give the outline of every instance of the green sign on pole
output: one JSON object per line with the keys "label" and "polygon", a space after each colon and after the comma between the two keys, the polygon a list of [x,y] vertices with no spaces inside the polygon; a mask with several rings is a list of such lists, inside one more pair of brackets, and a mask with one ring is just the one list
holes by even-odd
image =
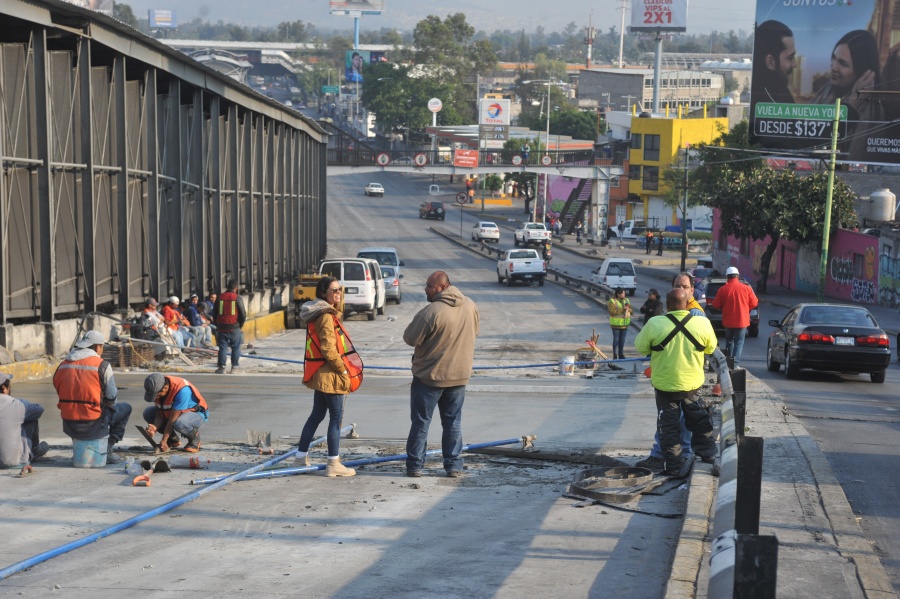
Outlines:
{"label": "green sign on pole", "polygon": [[322,94],[339,94],[340,89],[339,86],[333,86],[323,85],[321,89],[322,90]]}

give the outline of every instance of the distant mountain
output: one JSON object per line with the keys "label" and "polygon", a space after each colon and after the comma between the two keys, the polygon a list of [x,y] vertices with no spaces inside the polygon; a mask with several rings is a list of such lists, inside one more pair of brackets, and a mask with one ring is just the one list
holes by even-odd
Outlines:
{"label": "distant mountain", "polygon": [[[594,27],[603,33],[611,27],[619,29],[621,18],[618,1],[607,0],[483,0],[384,0],[386,10],[381,16],[362,16],[360,30],[377,30],[391,28],[408,31],[429,14],[442,17],[462,11],[473,28],[490,33],[497,30],[533,32],[540,25],[547,33],[560,31],[574,21],[580,33],[591,18]],[[254,2],[238,0],[124,0],[139,18],[146,18],[148,9],[175,9],[179,23],[201,17],[212,22],[222,21],[249,25],[271,26],[284,21],[302,20],[324,30],[353,30],[353,18],[329,15],[329,0],[261,0]],[[714,0],[716,14],[693,2],[694,8],[689,14],[689,33],[707,33],[712,29],[723,31],[734,29],[752,30],[754,14],[753,3],[740,0]],[[717,23],[716,13],[728,15],[728,21]],[[630,7],[625,26],[630,24]]]}

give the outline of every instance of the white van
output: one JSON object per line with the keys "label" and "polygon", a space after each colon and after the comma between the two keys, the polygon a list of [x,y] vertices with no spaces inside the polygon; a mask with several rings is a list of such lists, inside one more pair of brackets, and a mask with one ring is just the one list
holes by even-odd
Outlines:
{"label": "white van", "polygon": [[376,315],[384,315],[385,297],[384,281],[380,266],[376,261],[365,258],[336,258],[324,260],[320,265],[319,274],[331,276],[339,280],[344,289],[344,314],[349,315],[353,313],[366,313],[369,320],[374,320]]}
{"label": "white van", "polygon": [[600,267],[593,271],[591,275],[591,282],[607,287],[611,289],[622,288],[626,290],[631,297],[635,295],[637,286],[635,269],[632,260],[627,258],[606,258],[603,262]]}

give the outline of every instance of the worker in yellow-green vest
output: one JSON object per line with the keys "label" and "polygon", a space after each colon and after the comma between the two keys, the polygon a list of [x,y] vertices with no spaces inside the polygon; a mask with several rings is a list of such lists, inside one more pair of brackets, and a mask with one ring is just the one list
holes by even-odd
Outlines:
{"label": "worker in yellow-green vest", "polygon": [[623,359],[626,334],[629,326],[632,309],[630,302],[626,297],[626,291],[622,288],[615,289],[614,296],[609,300],[607,305],[613,337],[612,346],[614,359]]}

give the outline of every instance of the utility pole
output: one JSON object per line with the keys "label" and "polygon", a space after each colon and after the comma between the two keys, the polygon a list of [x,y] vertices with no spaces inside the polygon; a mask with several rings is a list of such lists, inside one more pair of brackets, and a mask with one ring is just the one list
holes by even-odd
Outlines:
{"label": "utility pole", "polygon": [[591,68],[592,55],[592,47],[594,40],[595,30],[592,26],[592,10],[589,19],[589,25],[585,28],[585,32],[584,43],[586,44],[587,48],[586,68],[589,69]]}
{"label": "utility pole", "polygon": [[841,107],[840,98],[835,101],[835,110],[833,122],[832,141],[830,152],[828,183],[825,206],[825,214],[817,292],[817,302],[823,304],[827,269],[832,207],[834,178]]}
{"label": "utility pole", "polygon": [[621,12],[620,39],[619,50],[618,64],[620,69],[623,68],[623,60],[624,34],[625,24],[625,20],[627,5],[628,0],[621,0],[621,5],[619,9]]}
{"label": "utility pole", "polygon": [[688,191],[689,152],[690,144],[686,144],[684,152],[684,188],[682,208],[682,240],[681,263],[681,272],[686,272],[686,266],[688,249],[687,232],[687,225]]}

